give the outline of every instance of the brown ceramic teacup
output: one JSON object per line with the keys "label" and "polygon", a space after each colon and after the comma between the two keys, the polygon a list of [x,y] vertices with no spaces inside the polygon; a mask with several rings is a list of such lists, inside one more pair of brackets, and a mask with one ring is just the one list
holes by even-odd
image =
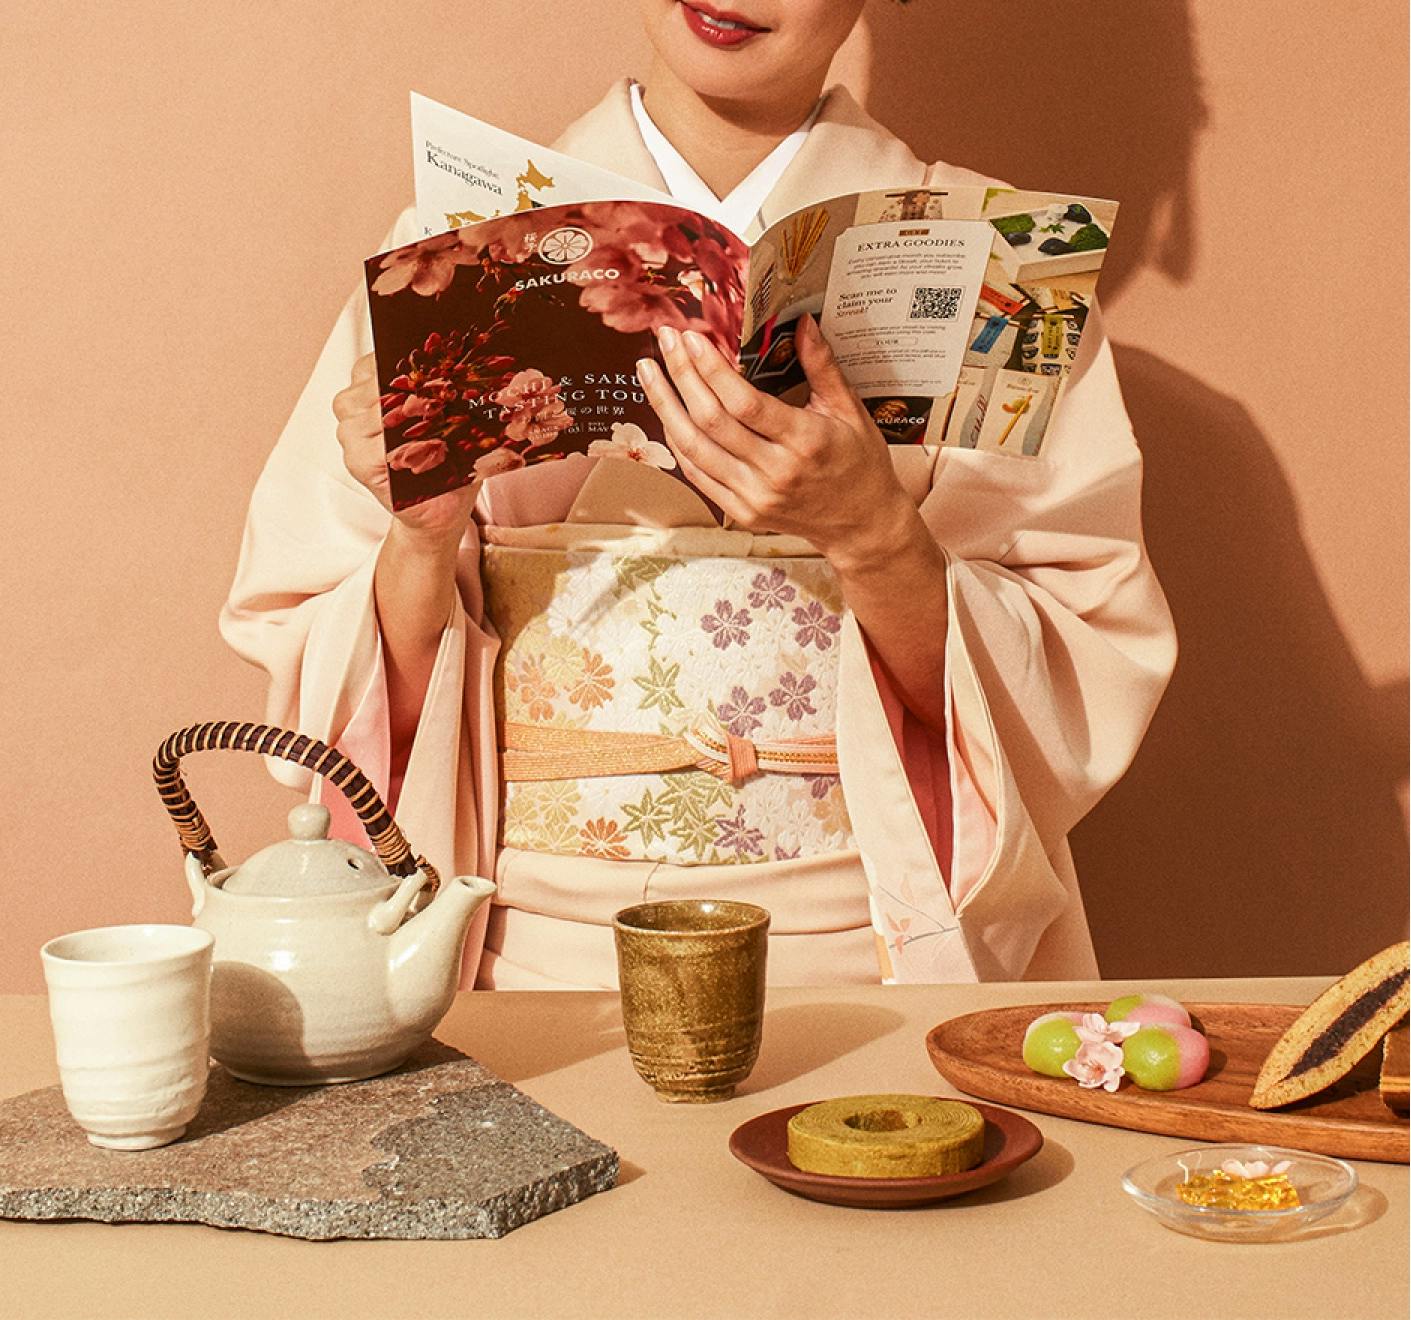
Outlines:
{"label": "brown ceramic teacup", "polygon": [[757,1056],[762,1032],[769,912],[742,902],[702,899],[650,902],[623,909],[613,917],[624,1022],[630,1056],[637,1071],[666,1102],[701,1103],[727,1099],[750,1072]]}

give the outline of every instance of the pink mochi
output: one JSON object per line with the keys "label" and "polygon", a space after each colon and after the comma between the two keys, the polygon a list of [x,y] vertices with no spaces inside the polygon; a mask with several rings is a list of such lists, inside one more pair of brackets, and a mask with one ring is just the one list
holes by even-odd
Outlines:
{"label": "pink mochi", "polygon": [[1181,1062],[1175,1089],[1181,1089],[1198,1083],[1205,1077],[1210,1061],[1210,1049],[1208,1039],[1194,1028],[1177,1026],[1167,1028],[1175,1038],[1180,1049]]}
{"label": "pink mochi", "polygon": [[1189,1013],[1179,1001],[1169,996],[1156,993],[1139,993],[1120,997],[1112,1001],[1105,1013],[1107,1021],[1133,1021],[1143,1024],[1170,1024],[1188,1027],[1192,1025]]}
{"label": "pink mochi", "polygon": [[1156,1000],[1140,1004],[1126,1013],[1121,1020],[1146,1025],[1166,1025],[1191,1028],[1191,1020],[1188,1013],[1181,1005]]}
{"label": "pink mochi", "polygon": [[1192,1086],[1204,1078],[1210,1062],[1210,1045],[1203,1034],[1189,1027],[1160,1023],[1143,1027],[1123,1043],[1124,1064],[1128,1074],[1139,1087],[1149,1090],[1168,1091]]}

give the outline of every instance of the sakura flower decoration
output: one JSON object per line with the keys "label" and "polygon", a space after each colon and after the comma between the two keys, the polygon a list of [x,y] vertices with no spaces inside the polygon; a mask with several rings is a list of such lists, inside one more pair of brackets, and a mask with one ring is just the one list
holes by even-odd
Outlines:
{"label": "sakura flower decoration", "polygon": [[[572,219],[595,238],[591,252],[567,269],[584,280],[578,303],[609,327],[626,334],[652,330],[664,325],[680,330],[694,329],[707,336],[726,356],[736,352],[744,305],[739,271],[748,252],[742,241],[725,229],[678,208],[672,218],[664,220],[662,210],[646,211],[637,203],[599,202],[579,206]],[[606,280],[590,277],[593,270],[617,269],[618,278]]]}
{"label": "sakura flower decoration", "polygon": [[458,266],[465,263],[466,254],[456,233],[452,232],[433,237],[389,253],[381,261],[381,272],[371,286],[373,292],[380,295],[390,295],[408,287],[421,296],[437,296],[450,287]]}
{"label": "sakura flower decoration", "polygon": [[491,400],[501,408],[500,419],[506,423],[504,436],[511,441],[526,442],[531,449],[550,443],[565,429],[572,425],[573,420],[559,396],[559,385],[539,370],[531,368],[516,372],[509,382],[491,396]]}
{"label": "sakura flower decoration", "polygon": [[1107,1042],[1118,1046],[1141,1028],[1141,1024],[1127,1021],[1108,1022],[1102,1013],[1084,1013],[1081,1024],[1075,1026],[1075,1032],[1081,1043],[1095,1045]]}
{"label": "sakura flower decoration", "polygon": [[817,685],[815,677],[811,674],[797,675],[792,672],[779,675],[779,686],[769,693],[770,703],[776,707],[784,707],[789,720],[799,721],[807,714],[817,714],[809,695]]}
{"label": "sakura flower decoration", "polygon": [[743,687],[737,685],[732,688],[729,700],[720,703],[717,710],[718,719],[730,733],[738,737],[747,737],[763,723],[758,717],[766,711],[765,700],[760,697],[751,697]]}
{"label": "sakura flower decoration", "polygon": [[783,570],[776,567],[769,571],[756,574],[752,580],[753,590],[749,593],[748,600],[751,606],[768,610],[783,610],[788,603],[794,600],[796,593],[795,587],[789,584]]}
{"label": "sakura flower decoration", "polygon": [[420,474],[432,470],[446,461],[447,447],[443,441],[435,439],[420,439],[407,442],[388,452],[386,461],[389,468]]}
{"label": "sakura flower decoration", "polygon": [[806,774],[801,777],[809,783],[810,797],[817,800],[825,799],[840,783],[840,776],[824,774]]}
{"label": "sakura flower decoration", "polygon": [[798,626],[795,632],[795,638],[800,647],[815,645],[820,652],[830,649],[841,628],[840,617],[828,612],[819,601],[815,600],[792,610],[792,619]]}
{"label": "sakura flower decoration", "polygon": [[700,623],[703,630],[711,636],[712,645],[723,651],[733,644],[744,646],[749,640],[749,633],[752,617],[748,609],[737,609],[726,600],[717,600],[714,612],[702,616]]}
{"label": "sakura flower decoration", "polygon": [[579,297],[579,304],[585,310],[599,317],[606,326],[624,334],[632,334],[655,329],[663,325],[679,330],[701,328],[698,320],[688,319],[680,304],[680,287],[657,276],[653,268],[643,266],[621,250],[610,249],[605,252],[595,252],[594,260],[611,261],[621,273],[618,279],[585,282]]}
{"label": "sakura flower decoration", "polygon": [[526,463],[521,455],[511,450],[502,448],[493,451],[477,459],[474,465],[474,472],[477,477],[487,478],[525,467]]}
{"label": "sakura flower decoration", "polygon": [[588,457],[626,459],[664,470],[675,469],[676,461],[668,446],[648,438],[638,425],[631,423],[612,423],[612,438],[592,441],[587,450]]}
{"label": "sakura flower decoration", "polygon": [[444,401],[433,395],[442,388],[442,382],[435,382],[425,396],[409,391],[389,391],[387,397],[393,401],[383,413],[382,420],[384,428],[404,425],[425,418],[437,420],[444,411]]}
{"label": "sakura flower decoration", "polygon": [[1083,1043],[1073,1058],[1062,1064],[1063,1071],[1077,1081],[1080,1087],[1087,1089],[1102,1089],[1109,1092],[1116,1092],[1124,1074],[1124,1060],[1121,1048],[1113,1042]]}
{"label": "sakura flower decoration", "polygon": [[[538,235],[531,229],[524,228],[517,214],[505,219],[510,223],[496,225],[482,224],[473,231],[462,231],[462,241],[466,247],[474,249],[476,258],[480,260],[482,253],[493,262],[518,266],[529,260],[537,250]],[[479,236],[473,240],[470,236],[472,232]]]}
{"label": "sakura flower decoration", "polygon": [[1291,1161],[1283,1160],[1273,1163],[1265,1161],[1251,1161],[1243,1162],[1230,1158],[1221,1164],[1221,1170],[1232,1177],[1252,1179],[1281,1174],[1287,1171],[1291,1166]]}
{"label": "sakura flower decoration", "polygon": [[[581,259],[590,265],[607,265],[597,259],[603,247],[615,247],[629,260],[653,268],[690,262],[692,258],[692,241],[682,228],[679,219],[670,219],[671,212],[664,209],[646,210],[635,202],[606,201],[585,203],[577,210],[576,222],[594,237],[594,248]],[[676,216],[682,218],[690,214],[675,207]]]}

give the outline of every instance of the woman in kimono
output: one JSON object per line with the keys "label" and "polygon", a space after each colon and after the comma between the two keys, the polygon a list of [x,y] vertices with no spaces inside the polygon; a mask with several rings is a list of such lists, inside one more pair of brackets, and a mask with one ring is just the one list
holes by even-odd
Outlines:
{"label": "woman in kimono", "polygon": [[[812,396],[799,408],[757,392],[703,337],[660,329],[661,361],[637,369],[666,441],[637,446],[648,463],[583,457],[506,473],[392,514],[365,294],[348,302],[254,491],[237,575],[221,624],[231,646],[270,674],[269,720],[337,744],[388,797],[406,834],[441,872],[493,875],[500,891],[467,940],[463,984],[515,988],[614,986],[612,912],[644,898],[696,895],[753,900],[772,912],[770,976],[777,983],[1081,978],[1098,971],[1065,835],[1128,767],[1175,662],[1172,623],[1141,543],[1140,462],[1095,308],[1039,457],[1023,459],[965,448],[887,445],[808,317],[794,336]],[[853,191],[989,183],[969,170],[922,161],[824,76],[863,0],[738,0],[740,14],[674,0],[642,0],[655,55],[644,87],[623,79],[553,147],[658,188],[752,240],[772,222],[814,201]],[[654,468],[679,468],[730,520],[724,528],[688,485]],[[419,238],[409,209],[384,246]],[[358,827],[339,802],[327,802],[347,832]]]}

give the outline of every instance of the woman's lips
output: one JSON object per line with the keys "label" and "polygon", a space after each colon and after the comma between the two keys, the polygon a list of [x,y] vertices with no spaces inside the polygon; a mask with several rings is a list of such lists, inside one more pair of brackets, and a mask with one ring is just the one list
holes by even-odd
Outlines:
{"label": "woman's lips", "polygon": [[714,47],[721,48],[737,47],[768,30],[751,24],[741,16],[704,5],[689,4],[684,0],[678,0],[687,25],[696,36]]}

